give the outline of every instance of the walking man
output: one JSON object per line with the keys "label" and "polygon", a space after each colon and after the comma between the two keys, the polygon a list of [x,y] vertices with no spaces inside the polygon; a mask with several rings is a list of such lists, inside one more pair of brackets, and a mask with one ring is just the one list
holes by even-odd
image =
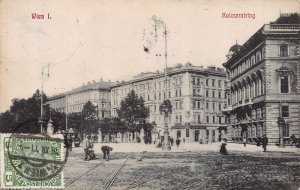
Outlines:
{"label": "walking man", "polygon": [[83,147],[85,155],[84,161],[88,161],[90,160],[89,153],[89,148],[91,147],[90,136],[91,135],[88,135],[84,137],[83,142]]}
{"label": "walking man", "polygon": [[264,133],[262,140],[261,138],[261,142],[264,150],[264,152],[266,152],[266,148],[268,144],[268,139]]}

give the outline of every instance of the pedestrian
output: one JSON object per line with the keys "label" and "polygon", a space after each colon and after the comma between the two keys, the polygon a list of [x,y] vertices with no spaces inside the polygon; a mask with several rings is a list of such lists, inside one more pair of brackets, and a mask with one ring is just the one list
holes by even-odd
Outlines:
{"label": "pedestrian", "polygon": [[90,135],[86,135],[88,136],[85,136],[82,143],[83,143],[83,147],[85,155],[84,161],[88,161],[90,160],[89,153],[89,149],[91,146]]}
{"label": "pedestrian", "polygon": [[108,162],[110,153],[113,149],[113,148],[108,146],[102,146],[101,149],[103,153],[103,159],[106,159]]}
{"label": "pedestrian", "polygon": [[297,140],[294,134],[292,134],[291,138],[290,136],[290,141],[292,141],[292,145],[291,146],[295,145],[293,144],[298,145],[296,144]]}
{"label": "pedestrian", "polygon": [[268,139],[264,133],[262,140],[261,138],[261,142],[264,150],[263,152],[266,152],[266,148],[268,144]]}
{"label": "pedestrian", "polygon": [[258,137],[256,141],[257,142],[257,146],[260,146],[261,144],[261,137]]}
{"label": "pedestrian", "polygon": [[67,146],[70,151],[72,151],[72,143],[73,141],[70,133],[69,135],[68,133],[67,138]]}
{"label": "pedestrian", "polygon": [[226,143],[227,139],[223,138],[220,143],[220,145],[221,149],[220,147],[220,153],[224,155],[227,155],[228,154],[227,151],[226,147],[227,143],[227,141]]}
{"label": "pedestrian", "polygon": [[244,137],[243,140],[244,147],[246,147],[247,141],[246,137],[245,139]]}
{"label": "pedestrian", "polygon": [[177,148],[179,148],[180,143],[180,139],[178,138],[176,141]]}
{"label": "pedestrian", "polygon": [[170,139],[171,146],[173,146],[174,142],[174,140],[172,136]]}

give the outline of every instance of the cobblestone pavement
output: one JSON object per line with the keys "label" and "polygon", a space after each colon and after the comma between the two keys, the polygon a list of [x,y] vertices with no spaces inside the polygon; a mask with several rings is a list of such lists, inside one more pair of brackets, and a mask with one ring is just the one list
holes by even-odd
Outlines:
{"label": "cobblestone pavement", "polygon": [[[104,189],[105,185],[109,182],[128,156],[126,164],[114,181],[111,188],[117,190],[122,189],[164,189],[168,190],[175,189],[298,189],[300,186],[300,158],[299,149],[295,148],[277,149],[277,147],[268,147],[270,152],[262,152],[260,147],[249,145],[246,147],[236,144],[228,144],[229,155],[219,155],[219,144],[202,145],[196,144],[185,144],[178,148],[172,146],[172,151],[168,152],[164,152],[152,145],[130,144],[110,144],[114,149],[111,160],[109,161],[104,161],[100,152],[100,145],[95,144],[95,150],[97,159],[89,161],[82,161],[83,153],[82,148],[75,148],[70,154],[64,170],[66,189]],[[140,157],[143,157],[142,161],[138,161]],[[81,176],[76,180],[77,176]]]}

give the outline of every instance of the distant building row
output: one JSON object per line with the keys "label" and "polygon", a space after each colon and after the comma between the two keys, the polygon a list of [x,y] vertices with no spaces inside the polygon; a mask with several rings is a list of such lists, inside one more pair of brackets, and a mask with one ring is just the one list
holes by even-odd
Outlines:
{"label": "distant building row", "polygon": [[121,100],[126,97],[129,92],[133,90],[145,100],[145,105],[149,108],[150,112],[149,122],[155,122],[157,126],[152,133],[152,140],[159,139],[163,134],[164,118],[159,112],[159,106],[165,97],[171,100],[173,109],[172,114],[168,119],[170,134],[174,139],[179,138],[188,142],[200,141],[207,142],[215,142],[220,140],[221,134],[224,134],[226,129],[225,120],[222,110],[225,105],[226,100],[225,87],[226,74],[223,68],[209,67],[205,69],[201,66],[195,66],[188,63],[184,65],[179,64],[174,67],[168,68],[167,73],[167,86],[165,83],[163,72],[150,73],[142,73],[129,81],[117,83],[107,82],[102,81],[87,84],[71,91],[66,93],[50,97],[48,102],[51,107],[60,111],[69,113],[76,112],[81,112],[83,106],[87,101],[91,101],[97,107],[99,119],[112,116],[113,117],[117,116],[116,109],[119,108]]}

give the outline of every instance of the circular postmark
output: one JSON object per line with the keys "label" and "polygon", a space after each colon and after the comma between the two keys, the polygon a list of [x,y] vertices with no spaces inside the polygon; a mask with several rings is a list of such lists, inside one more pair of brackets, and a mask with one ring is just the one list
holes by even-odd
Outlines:
{"label": "circular postmark", "polygon": [[[9,137],[7,144],[8,149],[7,150],[8,159],[10,163],[9,165],[21,176],[25,178],[30,181],[37,181],[53,180],[52,182],[59,179],[57,178],[62,178],[61,174],[63,167],[66,162],[69,150],[65,151],[64,146],[64,139],[62,135],[50,135],[45,133],[37,134],[23,133],[18,133],[19,125],[14,130],[14,132]],[[30,123],[34,124],[33,120],[22,124],[28,125]]]}

